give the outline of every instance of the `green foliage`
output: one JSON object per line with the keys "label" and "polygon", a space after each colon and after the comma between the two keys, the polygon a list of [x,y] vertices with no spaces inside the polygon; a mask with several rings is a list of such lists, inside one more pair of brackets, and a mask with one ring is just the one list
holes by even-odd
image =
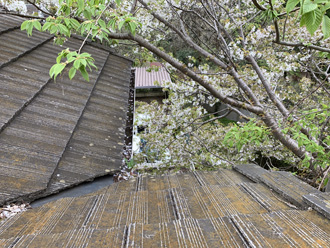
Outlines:
{"label": "green foliage", "polygon": [[133,17],[131,13],[127,13],[123,15],[119,15],[116,13],[114,13],[110,15],[110,19],[107,25],[108,28],[110,28],[115,31],[116,30],[120,31],[123,29],[127,31],[128,31],[134,35],[135,35],[136,31],[139,26],[140,28],[142,24],[140,22],[139,23],[135,17]]}
{"label": "green foliage", "polygon": [[[312,160],[313,164],[318,166],[322,168],[326,168],[329,164],[330,158],[330,153],[326,151],[326,147],[330,147],[330,137],[328,136],[322,137],[323,134],[321,133],[322,125],[330,115],[330,106],[323,104],[322,110],[317,109],[313,109],[303,112],[303,117],[294,123],[291,127],[287,127],[284,131],[286,133],[292,133],[293,137],[298,143],[299,147],[305,149],[308,155],[307,154],[301,164],[302,167],[309,167]],[[308,129],[310,135],[315,139],[311,139],[303,133],[301,131],[302,128]],[[313,155],[313,158],[310,156]]]}
{"label": "green foliage", "polygon": [[262,12],[261,18],[268,20],[272,20],[276,18],[277,18],[278,14],[279,13],[275,10],[273,10],[269,8]]}
{"label": "green foliage", "polygon": [[[75,51],[71,53],[69,49],[67,49],[59,53],[59,54],[56,60],[56,64],[52,66],[49,72],[50,77],[54,78],[56,81],[56,77],[61,74],[64,69],[69,65],[71,64],[72,66],[69,71],[69,78],[72,79],[76,74],[76,72],[78,69],[86,81],[89,81],[89,76],[87,71],[86,68],[92,69],[93,66],[96,70],[96,67],[94,61],[90,54],[86,53],[79,54]],[[63,63],[62,60],[66,60]]]}
{"label": "green foliage", "polygon": [[258,125],[258,123],[253,119],[248,122],[240,125],[234,125],[226,134],[224,138],[224,143],[230,147],[236,147],[238,151],[239,152],[245,144],[250,144],[248,143],[260,145],[260,143],[264,141],[270,133],[269,129],[262,125]]}
{"label": "green foliage", "polygon": [[[187,70],[192,70],[206,83],[225,96],[257,106],[245,90],[237,91],[237,80],[229,75],[227,69],[220,69],[209,56],[205,56],[175,34],[169,25],[156,21],[144,7],[137,8],[134,16],[127,11],[133,2],[96,0],[61,0],[61,7],[55,11],[57,16],[47,18],[43,26],[36,20],[24,22],[21,28],[31,35],[33,29],[46,31],[56,36],[56,43],[61,44],[74,33],[105,41],[114,42],[107,37],[113,32],[128,32],[134,35],[140,31],[144,39],[169,55],[185,63],[187,67],[183,66],[182,74],[172,75],[172,79],[182,81],[182,85],[176,82],[168,88],[175,89],[169,92],[168,100],[164,98],[164,105],[153,105],[147,108],[149,117],[145,116],[145,124],[149,130],[149,134],[140,134],[148,141],[148,145],[144,150],[143,160],[164,162],[191,168],[208,167],[223,165],[225,160],[237,162],[256,161],[255,153],[259,150],[263,157],[272,157],[289,163],[295,167],[298,163],[306,171],[310,171],[310,164],[321,167],[329,165],[329,151],[330,141],[329,128],[325,131],[320,130],[329,114],[325,107],[320,111],[321,102],[329,105],[328,96],[321,87],[309,97],[309,93],[316,85],[308,71],[315,71],[319,80],[326,80],[328,64],[329,53],[317,53],[317,59],[313,50],[273,45],[274,24],[263,20],[277,20],[278,29],[283,40],[295,44],[312,44],[316,46],[328,47],[317,32],[314,37],[309,37],[321,28],[324,38],[330,37],[330,0],[314,0],[258,1],[262,7],[257,10],[251,5],[251,1],[243,1],[239,8],[234,0],[222,3],[226,8],[214,8],[214,17],[203,24],[203,19],[213,15],[205,6],[199,6],[188,0],[180,2],[187,11],[178,12],[174,9],[161,8],[163,1],[148,1],[148,5],[174,26],[178,24],[178,18],[182,18],[188,34],[201,49],[212,53],[220,60],[235,70],[260,102],[260,107],[278,121],[278,131],[285,132],[284,139],[290,139],[294,144],[294,148],[280,144],[261,121],[222,125],[221,120],[209,122],[210,118],[200,104],[215,104],[213,96],[205,93],[205,89],[185,77]],[[89,80],[87,69],[94,66],[93,61],[89,54],[66,50],[59,54],[56,63],[50,70],[50,76],[55,78],[67,71],[71,80],[79,70],[85,79]],[[263,75],[275,94],[295,118],[289,121],[270,100],[257,77],[256,72],[244,57],[249,53],[255,57]],[[144,66],[146,61],[154,60],[156,56],[137,50],[133,42],[126,42],[127,46],[140,56],[136,64]],[[302,157],[295,152],[299,147],[305,155],[304,161],[300,163]],[[306,29],[297,27],[296,16]],[[264,19],[259,19],[258,10],[267,8],[262,12]],[[189,14],[191,10],[200,14],[202,18]],[[315,59],[317,68],[310,65],[311,59]],[[215,35],[220,24],[224,30]],[[283,14],[284,1],[288,15]],[[241,23],[244,36],[238,32]],[[142,29],[139,21],[143,22],[146,29]],[[323,87],[328,87],[328,82],[324,81]],[[257,114],[261,120],[266,115]],[[212,28],[214,20],[218,23]],[[219,39],[223,35],[225,42]],[[241,46],[243,40],[246,47]],[[302,127],[308,131],[303,132]],[[291,75],[295,72],[299,75]]]}
{"label": "green foliage", "polygon": [[30,36],[32,35],[32,32],[33,28],[38,29],[36,30],[41,31],[41,25],[39,21],[40,20],[26,20],[28,21],[24,21],[21,25],[21,30],[26,30],[29,37]]}
{"label": "green foliage", "polygon": [[[21,30],[26,30],[28,35],[31,35],[34,28],[40,31],[46,32],[55,35],[55,43],[62,46],[66,40],[66,37],[70,37],[72,33],[78,33],[81,35],[89,35],[92,40],[96,37],[101,41],[106,40],[109,44],[111,42],[108,37],[110,30],[121,30],[123,29],[135,35],[137,30],[141,25],[131,13],[121,14],[113,10],[108,22],[101,18],[104,13],[110,6],[105,4],[105,0],[90,0],[86,1],[82,0],[59,0],[60,7],[56,16],[51,16],[47,18],[42,27],[39,20],[28,20],[23,22],[21,26]],[[56,64],[52,66],[49,73],[55,80],[69,64],[73,64],[69,71],[69,78],[72,79],[76,74],[76,70],[80,71],[85,80],[89,81],[89,76],[86,68],[96,67],[93,62],[94,61],[90,54],[86,53],[70,52],[68,49],[61,52],[57,58]],[[118,6],[121,4],[121,0],[115,0],[115,2]],[[61,59],[65,60],[63,63]],[[86,21],[80,21],[84,19]]]}
{"label": "green foliage", "polygon": [[133,158],[129,160],[125,158],[125,162],[128,168],[131,169],[135,166],[136,162],[134,159],[135,158]]}
{"label": "green foliage", "polygon": [[299,17],[301,15],[300,26],[305,26],[312,36],[318,28],[322,25],[322,31],[325,39],[330,37],[330,19],[327,15],[327,12],[330,8],[330,0],[289,0],[286,6],[286,10],[289,14],[296,6],[300,5]]}
{"label": "green foliage", "polygon": [[237,122],[224,117],[225,118],[221,118],[220,117],[219,122],[226,126],[232,123],[237,123]]}

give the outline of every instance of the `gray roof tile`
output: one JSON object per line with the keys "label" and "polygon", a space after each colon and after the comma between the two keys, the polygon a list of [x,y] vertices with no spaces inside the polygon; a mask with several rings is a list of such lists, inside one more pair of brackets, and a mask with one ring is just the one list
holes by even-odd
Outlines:
{"label": "gray roof tile", "polygon": [[[1,106],[0,115],[0,205],[6,202],[21,199],[33,199],[46,194],[50,194],[62,189],[102,175],[112,173],[120,168],[124,141],[126,122],[126,110],[128,106],[131,61],[112,54],[109,50],[87,44],[83,48],[83,52],[91,53],[99,70],[95,70],[90,73],[90,82],[86,82],[79,72],[73,80],[69,80],[67,74],[59,76],[55,82],[49,78],[49,71],[62,47],[54,46],[50,35],[34,31],[32,37],[27,37],[26,33],[19,30],[19,26],[23,19],[19,18],[0,16],[0,45],[2,53],[0,57],[0,102]],[[82,41],[76,38],[71,38],[64,44],[74,50],[79,48]]]}

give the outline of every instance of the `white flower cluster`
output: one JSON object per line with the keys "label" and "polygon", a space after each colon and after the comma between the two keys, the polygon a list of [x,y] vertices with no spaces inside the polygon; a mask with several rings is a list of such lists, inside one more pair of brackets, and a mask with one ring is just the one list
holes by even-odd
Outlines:
{"label": "white flower cluster", "polygon": [[26,14],[27,12],[27,8],[25,3],[23,2],[25,1],[13,0],[0,0],[0,4],[6,8],[10,11],[13,11],[18,12],[22,14]]}

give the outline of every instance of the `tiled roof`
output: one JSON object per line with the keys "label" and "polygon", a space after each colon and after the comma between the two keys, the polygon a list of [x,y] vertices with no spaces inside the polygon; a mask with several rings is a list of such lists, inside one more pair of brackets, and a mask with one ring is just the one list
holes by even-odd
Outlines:
{"label": "tiled roof", "polygon": [[[92,248],[109,247],[180,247],[209,248],[228,247],[330,247],[330,220],[311,209],[307,210],[304,206],[295,205],[292,198],[296,198],[294,202],[300,202],[306,192],[316,191],[306,184],[301,191],[302,184],[296,177],[288,178],[282,173],[266,171],[262,174],[252,166],[242,166],[241,171],[253,178],[259,174],[258,183],[253,182],[236,171],[228,169],[220,169],[216,171],[198,171],[187,173],[171,173],[155,176],[145,175],[123,182],[113,184],[108,187],[84,196],[72,198],[65,198],[28,211],[0,223],[0,247],[8,248],[23,247],[88,247]],[[320,192],[323,196],[313,195],[317,200],[312,199],[311,206],[315,209],[319,199],[329,202],[330,196]],[[286,184],[289,190],[285,195],[275,193]],[[274,177],[273,185],[269,188],[263,183]]]}
{"label": "tiled roof", "polygon": [[[63,188],[118,170],[121,164],[124,141],[128,103],[131,71],[131,61],[113,54],[108,50],[101,47],[88,44],[84,46],[83,51],[92,54],[98,69],[90,73],[90,82],[86,82],[78,72],[74,80],[69,80],[67,74],[58,77],[55,83],[49,76],[49,71],[62,47],[53,45],[53,37],[47,34],[35,31],[31,37],[19,30],[22,19],[10,16],[2,16],[0,18],[0,105],[0,205],[7,201],[19,199],[31,199],[44,194],[49,194]],[[82,41],[77,38],[70,38],[66,43],[72,50],[78,49]]]}
{"label": "tiled roof", "polygon": [[[150,88],[161,87],[164,82],[171,81],[170,75],[169,74],[164,67],[159,67],[158,71],[154,70],[148,71],[149,68],[143,67],[139,67],[135,68],[135,88]],[[160,86],[155,84],[156,80]]]}

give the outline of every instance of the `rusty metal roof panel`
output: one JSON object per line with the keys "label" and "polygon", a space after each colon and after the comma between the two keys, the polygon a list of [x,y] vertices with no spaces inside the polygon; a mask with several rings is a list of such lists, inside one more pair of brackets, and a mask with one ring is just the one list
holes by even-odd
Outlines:
{"label": "rusty metal roof panel", "polygon": [[[139,67],[135,68],[135,88],[147,88],[162,87],[162,84],[167,81],[171,81],[170,75],[169,74],[164,67],[160,67],[159,66],[158,71],[152,70],[149,73],[148,68],[144,67]],[[156,81],[161,85],[156,85]]]}
{"label": "rusty metal roof panel", "polygon": [[[0,49],[8,52],[0,56],[0,102],[1,106],[0,115],[0,205],[7,201],[12,201],[16,199],[33,199],[71,185],[102,175],[112,173],[120,167],[121,163],[126,121],[126,115],[129,93],[131,61],[111,54],[109,50],[86,44],[81,51],[91,53],[99,70],[95,70],[90,73],[90,81],[86,82],[79,72],[73,80],[69,80],[67,75],[60,75],[55,82],[49,78],[49,69],[55,62],[57,55],[62,48],[53,45],[52,36],[38,32],[34,32],[32,37],[28,38],[25,32],[21,32],[12,21],[13,27],[0,32]],[[65,44],[72,49],[78,49],[83,41],[71,37]],[[72,160],[70,153],[79,154],[79,159]],[[65,183],[61,183],[66,178],[71,178]],[[100,134],[99,129],[107,132]],[[88,155],[88,159],[83,159],[84,155]],[[106,140],[109,135],[112,139]],[[79,169],[79,173],[74,172]]]}

